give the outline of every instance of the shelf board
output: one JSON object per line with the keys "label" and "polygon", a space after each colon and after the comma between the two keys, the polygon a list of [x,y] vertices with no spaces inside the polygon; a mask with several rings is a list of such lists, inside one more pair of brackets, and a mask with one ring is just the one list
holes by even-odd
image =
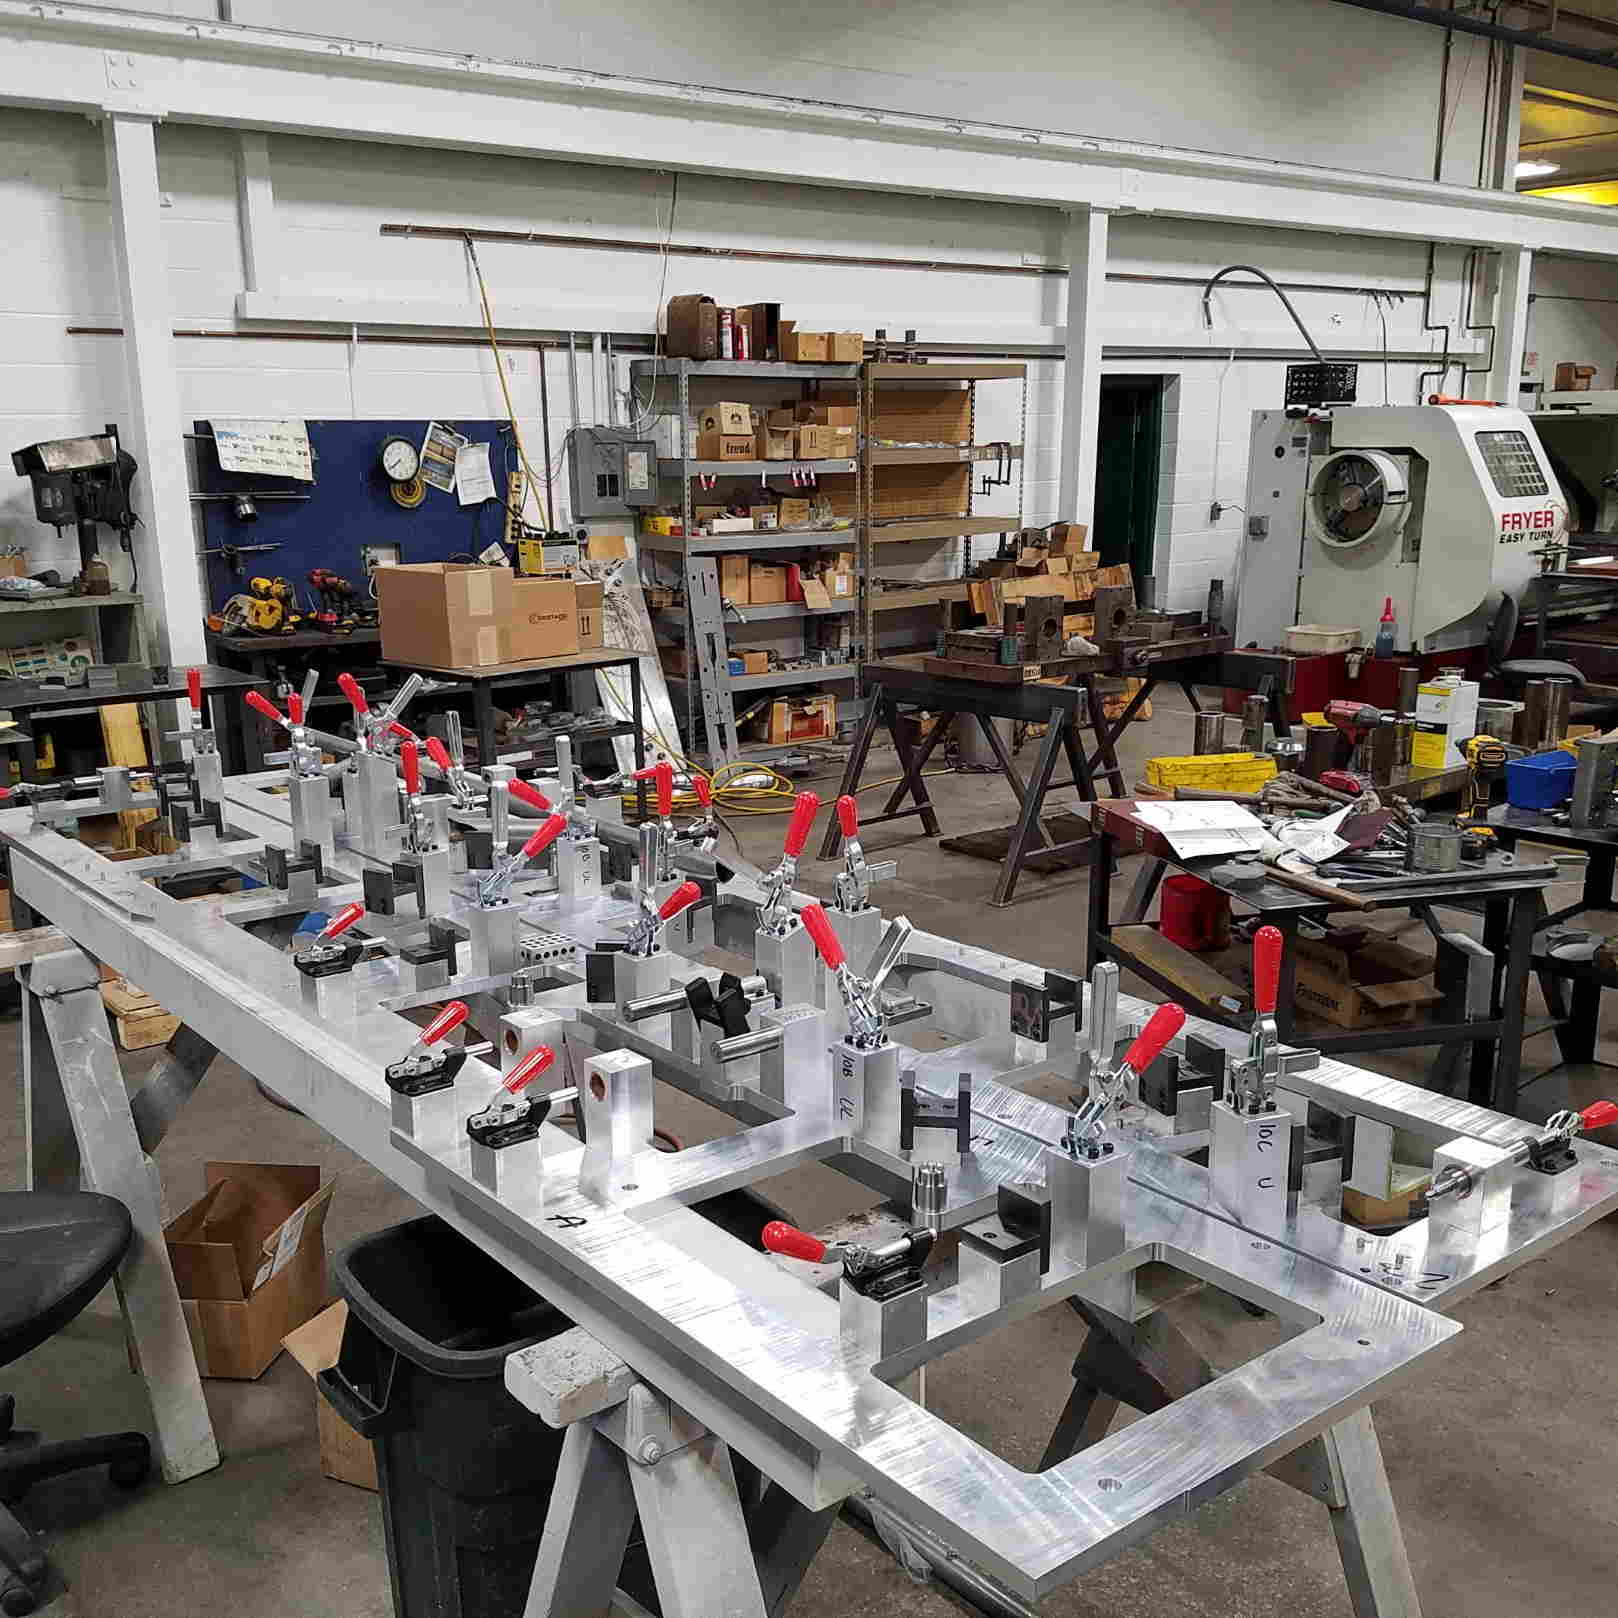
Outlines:
{"label": "shelf board", "polygon": [[[844,681],[857,678],[858,664],[849,663],[806,669],[781,669],[758,675],[730,675],[730,686],[733,691],[750,691],[809,684]],[[684,686],[694,682],[682,677],[664,674],[668,686]]]}
{"label": "shelf board", "polygon": [[767,530],[696,537],[689,540],[682,536],[643,533],[637,536],[639,548],[681,554],[729,554],[781,550],[853,546],[857,536],[857,529],[851,526],[843,529],[809,529]]}
{"label": "shelf board", "polygon": [[[744,605],[737,608],[744,616],[739,620],[727,615],[726,630],[747,627],[756,623],[805,617],[826,617],[848,615],[858,611],[854,605],[839,605],[824,609],[812,609],[802,603],[779,603],[775,604]],[[653,617],[660,626],[676,632],[683,631],[687,615],[683,609],[658,609]]]}
{"label": "shelf board", "polygon": [[871,596],[871,612],[876,613],[930,606],[943,601],[964,601],[969,599],[968,581],[958,580],[907,590],[874,591]]}
{"label": "shelf board", "polygon": [[1011,362],[981,362],[941,363],[930,361],[924,365],[895,362],[873,362],[868,363],[867,372],[871,380],[877,382],[907,382],[917,386],[926,386],[929,382],[966,381],[1023,380],[1026,374],[1025,364]]}
{"label": "shelf board", "polygon": [[682,372],[690,378],[756,378],[768,380],[812,379],[856,381],[861,368],[856,364],[817,364],[761,361],[699,360],[662,356],[632,359],[630,363],[631,375],[637,379],[659,376],[674,376]]}
{"label": "shelf board", "polygon": [[63,611],[97,610],[113,607],[132,607],[142,604],[144,596],[123,592],[114,592],[106,595],[94,596],[63,596],[34,601],[6,599],[0,598],[0,613],[20,614],[54,610]]}
{"label": "shelf board", "polygon": [[686,479],[700,475],[758,478],[772,476],[787,476],[794,468],[812,470],[818,475],[851,474],[857,470],[857,461],[852,456],[820,460],[756,460],[734,461],[659,458],[659,474],[661,478]]}
{"label": "shelf board", "polygon": [[[876,446],[871,449],[870,458],[873,466],[978,462],[999,460],[1006,451],[1000,445],[962,445],[958,446]],[[1010,460],[1021,460],[1023,451],[1021,444],[1010,446]]]}
{"label": "shelf board", "polygon": [[973,516],[900,519],[866,525],[872,543],[888,543],[901,541],[955,538],[978,534],[993,534],[1018,531],[1023,525],[1017,516]]}

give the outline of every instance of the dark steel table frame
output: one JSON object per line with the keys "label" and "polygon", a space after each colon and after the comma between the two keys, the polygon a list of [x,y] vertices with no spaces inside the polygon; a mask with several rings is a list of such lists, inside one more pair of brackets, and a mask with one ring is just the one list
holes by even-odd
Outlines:
{"label": "dark steel table frame", "polygon": [[[1543,912],[1543,889],[1552,877],[1494,877],[1485,885],[1462,875],[1453,883],[1383,889],[1363,893],[1378,909],[1436,907],[1481,910],[1484,921],[1483,944],[1495,958],[1489,1019],[1420,1023],[1377,1029],[1297,1032],[1294,940],[1302,919],[1321,923],[1334,906],[1271,880],[1238,887],[1211,880],[1208,873],[1223,857],[1184,859],[1148,852],[1120,917],[1111,915],[1111,888],[1119,866],[1118,834],[1099,824],[1093,839],[1086,970],[1100,960],[1112,960],[1184,1005],[1193,1014],[1245,1031],[1251,1019],[1190,996],[1113,937],[1113,926],[1143,923],[1164,871],[1170,868],[1198,876],[1280,929],[1285,940],[1276,1014],[1277,1027],[1284,1042],[1314,1047],[1334,1057],[1353,1051],[1471,1044],[1468,1099],[1514,1115],[1521,1081],[1522,1046],[1526,1035],[1526,995],[1534,933]],[[1443,1062],[1436,1088],[1449,1089],[1453,1060]]]}
{"label": "dark steel table frame", "polygon": [[[444,667],[383,657],[383,664],[390,669],[419,673],[436,682],[448,682],[470,696],[480,763],[498,759],[493,692],[541,684],[572,673],[591,673],[604,668],[627,667],[630,678],[630,721],[621,721],[592,734],[600,737],[632,733],[637,770],[645,765],[642,685],[638,653],[617,648],[587,650],[556,657],[482,667]],[[458,692],[444,689],[420,695],[411,707],[423,711]]]}
{"label": "dark steel table frame", "polygon": [[[42,781],[37,759],[36,724],[64,711],[127,704],[141,705],[168,700],[186,701],[188,694],[185,670],[171,671],[171,678],[155,682],[146,669],[133,669],[122,675],[117,688],[47,685],[26,681],[0,681],[0,709],[10,711],[17,724],[20,775],[24,781]],[[242,773],[247,767],[245,730],[247,717],[240,706],[226,703],[228,696],[261,686],[264,682],[250,674],[206,664],[201,669],[210,725],[215,731],[226,774]]]}
{"label": "dark steel table frame", "polygon": [[[1019,803],[1019,813],[990,903],[998,907],[1010,904],[1026,861],[1033,855],[1071,854],[1089,848],[1089,838],[1052,844],[1039,821],[1048,792],[1074,786],[1083,802],[1097,800],[1097,776],[1105,779],[1112,797],[1127,796],[1128,789],[1116,750],[1117,739],[1162,679],[1172,679],[1182,687],[1194,710],[1200,707],[1195,685],[1216,683],[1219,656],[1200,652],[1196,657],[1148,664],[1126,674],[1142,682],[1117,720],[1108,721],[1096,680],[1118,676],[1111,663],[1092,658],[1067,658],[1043,664],[1049,676],[1065,677],[1070,684],[1000,683],[936,675],[926,671],[917,657],[862,664],[860,676],[867,702],[848,756],[839,794],[855,793],[872,744],[881,726],[887,725],[904,774],[878,815],[862,816],[863,827],[919,816],[926,835],[936,838],[942,830],[924,778],[924,769],[958,713],[975,717]],[[1025,785],[992,720],[998,718],[1046,725],[1046,732],[1030,778]],[[919,749],[911,745],[899,720],[902,707],[936,712],[937,722]],[[837,854],[841,834],[834,816],[828,822],[819,857],[828,860]],[[1065,756],[1072,775],[1067,780],[1054,780],[1059,757]],[[1097,746],[1088,753],[1079,737],[1084,728],[1093,731]]]}

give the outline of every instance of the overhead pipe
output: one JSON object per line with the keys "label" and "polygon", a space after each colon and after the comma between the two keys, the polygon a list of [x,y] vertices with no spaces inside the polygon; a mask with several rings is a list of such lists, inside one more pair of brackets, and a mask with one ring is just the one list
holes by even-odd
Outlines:
{"label": "overhead pipe", "polygon": [[1338,0],[1339,3],[1414,22],[1422,23],[1604,67],[1618,66],[1618,50],[1583,46],[1555,38],[1547,31],[1510,26],[1457,10],[1448,10],[1437,6],[1408,3],[1404,0]]}

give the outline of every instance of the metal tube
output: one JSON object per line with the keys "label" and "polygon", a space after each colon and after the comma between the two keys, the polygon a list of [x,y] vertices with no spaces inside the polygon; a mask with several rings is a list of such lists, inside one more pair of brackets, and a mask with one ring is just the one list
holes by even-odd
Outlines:
{"label": "metal tube", "polygon": [[1194,714],[1193,753],[1197,755],[1218,753],[1224,751],[1225,713],[1218,711],[1204,711]]}
{"label": "metal tube", "polygon": [[1533,749],[1538,747],[1544,735],[1548,681],[1533,680],[1526,683],[1523,692],[1523,706],[1517,717],[1513,741],[1518,745]]}
{"label": "metal tube", "polygon": [[1544,681],[1546,686],[1543,743],[1549,746],[1559,744],[1565,736],[1568,724],[1572,682],[1565,678],[1551,678]]}
{"label": "metal tube", "polygon": [[555,515],[548,395],[547,366],[547,350],[542,343],[538,348],[542,422],[543,451],[545,459],[545,515],[547,528],[553,530],[557,527]]}
{"label": "metal tube", "polygon": [[755,1057],[780,1048],[783,1039],[780,1028],[763,1028],[717,1041],[712,1048],[714,1056],[721,1064]]}
{"label": "metal tube", "polygon": [[1243,701],[1241,745],[1243,751],[1258,754],[1264,751],[1265,733],[1268,711],[1268,702],[1262,695],[1249,695]]}
{"label": "metal tube", "polygon": [[403,682],[380,716],[378,729],[396,720],[425,683],[424,677],[417,673],[411,673]]}
{"label": "metal tube", "polygon": [[684,989],[680,988],[628,1001],[623,1006],[621,1015],[625,1021],[633,1023],[674,1012],[686,1007],[688,1003]]}

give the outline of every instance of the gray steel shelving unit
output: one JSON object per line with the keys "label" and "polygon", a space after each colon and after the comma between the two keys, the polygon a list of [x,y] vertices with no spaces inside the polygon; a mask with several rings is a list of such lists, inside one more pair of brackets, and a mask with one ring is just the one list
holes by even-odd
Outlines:
{"label": "gray steel shelving unit", "polygon": [[[659,459],[659,478],[679,482],[684,537],[639,533],[641,551],[680,555],[686,599],[685,613],[658,612],[657,627],[669,631],[682,629],[696,668],[694,678],[666,677],[679,714],[682,709],[687,749],[705,753],[710,767],[779,749],[779,744],[742,745],[737,736],[735,696],[808,684],[854,685],[858,672],[857,658],[831,665],[734,676],[729,673],[729,644],[717,557],[821,548],[856,549],[862,513],[860,463],[855,457],[813,461],[710,461],[688,457]],[[792,476],[794,469],[855,477],[855,509],[849,527],[695,536],[693,480],[707,476],[761,481]],[[654,412],[656,383],[673,383],[674,405],[682,424],[691,418],[691,385],[730,380],[792,384],[823,381],[848,386],[857,405],[862,395],[860,365],[814,365],[759,361],[701,361],[656,357],[631,361],[632,387],[650,389],[644,409]],[[861,616],[858,597],[847,604],[816,611],[794,602],[742,608],[736,621],[743,624],[803,619],[807,636],[810,619]],[[863,442],[863,416],[856,429],[856,442]]]}

